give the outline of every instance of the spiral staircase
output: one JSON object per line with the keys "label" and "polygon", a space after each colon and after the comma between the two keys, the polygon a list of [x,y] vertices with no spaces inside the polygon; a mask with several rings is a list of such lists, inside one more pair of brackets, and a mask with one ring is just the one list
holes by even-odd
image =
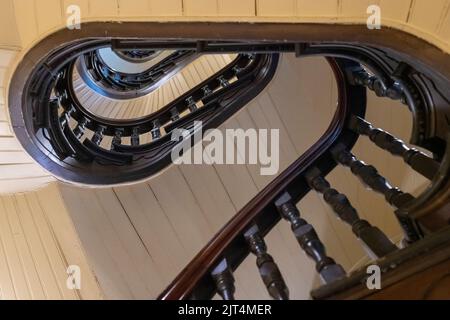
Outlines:
{"label": "spiral staircase", "polygon": [[[65,29],[67,0],[35,0],[32,7],[19,0],[2,2],[0,42],[0,192],[0,283],[2,299],[152,299],[308,299],[446,298],[449,259],[448,150],[450,63],[448,58],[450,1],[442,0],[430,9],[423,0],[376,1],[384,11],[382,30],[366,29],[366,7],[374,1],[330,0],[327,5],[301,0],[214,1],[198,0],[144,1],[96,0],[75,1],[83,13],[81,29]],[[280,169],[278,177],[260,176],[260,165],[172,165],[169,152],[183,141],[171,140],[172,131],[182,128],[194,135],[195,121],[202,120],[205,128],[280,129]],[[375,264],[382,269],[383,291],[370,291],[365,285],[367,266]],[[73,291],[66,286],[68,266],[80,267],[83,286]],[[415,290],[408,289],[414,280]]]}

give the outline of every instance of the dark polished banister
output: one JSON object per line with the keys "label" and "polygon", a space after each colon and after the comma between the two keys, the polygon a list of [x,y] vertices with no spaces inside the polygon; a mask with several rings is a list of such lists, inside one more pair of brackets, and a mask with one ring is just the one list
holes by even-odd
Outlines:
{"label": "dark polished banister", "polygon": [[[229,255],[228,263],[233,271],[249,253],[243,236],[246,230],[257,221],[261,234],[265,235],[281,218],[275,205],[276,200],[282,195],[284,190],[291,190],[290,195],[296,202],[304,196],[310,189],[303,176],[306,170],[315,163],[321,163],[324,172],[330,172],[336,164],[328,159],[332,156],[326,152],[339,139],[346,142],[350,147],[354,144],[357,136],[344,128],[352,111],[357,114],[363,115],[365,111],[365,92],[362,87],[352,87],[346,79],[343,69],[352,65],[351,63],[328,59],[335,75],[338,86],[338,105],[337,110],[329,127],[321,138],[307,151],[265,188],[231,219],[189,264],[159,298],[167,300],[197,298],[211,298],[215,291],[209,282],[209,273],[215,266],[216,261],[223,260],[221,257]],[[194,293],[196,287],[202,289]],[[350,103],[354,103],[351,107]]]}
{"label": "dark polished banister", "polygon": [[[354,233],[361,241],[371,258],[376,259],[402,255],[403,249],[395,245],[381,230],[360,218],[347,197],[331,187],[325,177],[337,165],[349,167],[365,186],[378,193],[382,194],[395,210],[395,214],[404,230],[403,246],[420,247],[424,236],[424,231],[408,210],[410,206],[422,199],[423,195],[417,198],[392,186],[376,169],[360,160],[350,151],[359,135],[367,135],[379,147],[396,156],[402,156],[407,164],[414,170],[434,181],[446,160],[442,166],[442,150],[434,149],[434,158],[407,146],[403,141],[380,129],[376,129],[368,122],[364,120],[365,106],[365,94],[357,92],[364,87],[376,91],[378,96],[402,101],[415,111],[414,126],[412,141],[417,143],[424,137],[418,132],[426,132],[426,118],[430,116],[422,109],[427,103],[417,93],[428,88],[414,87],[413,71],[400,62],[397,67],[388,65],[381,66],[374,60],[362,60],[375,69],[375,75],[369,74],[356,63],[352,63],[347,59],[349,54],[343,52],[333,54],[339,58],[329,59],[335,72],[339,96],[338,109],[328,132],[294,163],[245,206],[211,241],[189,264],[159,297],[164,300],[179,299],[211,299],[217,289],[211,279],[211,272],[220,265],[217,261],[226,261],[228,278],[233,278],[233,272],[254,248],[248,248],[243,241],[251,228],[258,228],[258,237],[262,239],[283,217],[291,223],[294,235],[307,255],[316,262],[316,269],[326,287],[333,288],[336,283],[352,282],[352,275],[347,275],[339,263],[327,255],[326,250],[312,226],[302,219],[296,205],[312,188],[323,195],[325,200],[342,220],[350,225]],[[263,277],[270,296],[276,299],[288,299],[289,289],[282,279],[281,273],[273,259],[269,259],[275,269],[270,281]],[[273,283],[275,278],[278,285],[275,291],[266,283]],[[301,49],[300,55],[307,53],[307,46]],[[228,290],[235,292],[234,280]],[[358,106],[364,97],[363,106]],[[327,55],[334,56],[330,51]],[[362,78],[368,81],[357,80]]]}

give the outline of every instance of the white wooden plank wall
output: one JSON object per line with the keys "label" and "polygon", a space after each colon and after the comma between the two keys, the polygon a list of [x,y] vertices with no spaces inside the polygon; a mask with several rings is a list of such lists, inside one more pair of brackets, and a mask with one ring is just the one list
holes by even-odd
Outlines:
{"label": "white wooden plank wall", "polygon": [[[0,300],[7,299],[98,299],[103,297],[97,282],[89,266],[71,221],[63,204],[57,187],[54,185],[39,191],[0,197]],[[81,274],[81,290],[70,290],[66,284],[68,277],[66,271],[69,265],[76,265],[80,267]]]}
{"label": "white wooden plank wall", "polygon": [[48,181],[52,180],[44,170],[39,167],[29,155],[25,152],[20,144],[15,137],[10,125],[8,111],[6,106],[7,86],[7,78],[10,70],[8,68],[13,62],[18,53],[16,50],[6,50],[0,48],[0,194],[12,194],[18,191],[24,191],[36,189],[37,187],[45,185]]}
{"label": "white wooden plank wall", "polygon": [[135,0],[131,1],[119,0],[3,0],[2,5],[1,22],[4,27],[0,28],[0,46],[26,47],[43,35],[64,25],[67,17],[66,10],[69,5],[75,4],[80,6],[83,20],[88,21],[105,19],[136,20],[153,20],[166,21],[170,20],[245,21],[293,21],[300,22],[304,21],[321,22],[366,22],[368,15],[366,11],[369,5],[381,5],[383,24],[403,29],[435,42],[440,46],[448,48],[450,37],[449,31],[450,25],[448,0],[434,0],[431,7],[428,0],[323,0],[319,1],[311,0]]}

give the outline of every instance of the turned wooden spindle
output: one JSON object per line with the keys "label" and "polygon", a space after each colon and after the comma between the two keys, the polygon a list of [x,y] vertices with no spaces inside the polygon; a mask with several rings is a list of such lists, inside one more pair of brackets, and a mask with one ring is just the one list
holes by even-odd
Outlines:
{"label": "turned wooden spindle", "polygon": [[218,80],[220,84],[223,88],[228,87],[230,84],[228,80],[224,78],[223,74],[222,76],[219,77]]}
{"label": "turned wooden spindle", "polygon": [[138,146],[140,145],[140,141],[139,128],[133,128],[131,138],[131,146]]}
{"label": "turned wooden spindle", "polygon": [[75,109],[74,108],[70,108],[69,110],[63,112],[60,118],[60,122],[61,126],[63,129],[69,124],[70,120],[70,119],[75,111]]}
{"label": "turned wooden spindle", "polygon": [[394,83],[390,86],[386,87],[383,82],[377,77],[368,73],[362,69],[353,72],[353,82],[356,84],[367,87],[369,89],[375,92],[378,97],[387,97],[393,100],[401,100],[403,103],[405,100],[402,87],[398,83]]}
{"label": "turned wooden spindle", "polygon": [[439,169],[440,165],[437,161],[423,153],[413,148],[409,148],[404,142],[391,134],[381,129],[373,127],[372,124],[359,117],[353,116],[350,122],[350,129],[358,134],[366,136],[378,147],[391,153],[392,155],[402,157],[405,162],[414,170],[430,180],[434,178]]}
{"label": "turned wooden spindle", "polygon": [[226,259],[225,259],[220,262],[212,272],[211,275],[214,280],[218,294],[225,300],[234,300],[235,286],[235,280],[232,272],[229,267],[228,263]]}
{"label": "turned wooden spindle", "polygon": [[284,193],[276,202],[275,204],[280,214],[283,218],[291,223],[291,228],[299,244],[304,251],[316,264],[316,270],[320,275],[323,282],[327,284],[335,281],[345,276],[346,274],[342,266],[336,263],[332,258],[327,255],[325,247],[319,238],[313,226],[300,217],[300,213],[293,201],[289,193]]}
{"label": "turned wooden spindle", "polygon": [[97,145],[100,145],[103,140],[104,136],[104,131],[107,129],[103,126],[99,126],[96,131],[92,138],[92,142]]}
{"label": "turned wooden spindle", "polygon": [[241,73],[243,69],[244,68],[238,67],[240,66],[235,65],[232,69],[236,77],[238,77],[239,73]]}
{"label": "turned wooden spindle", "polygon": [[188,104],[188,109],[192,112],[196,111],[198,108],[194,99],[192,96],[191,96],[186,99],[186,103]]}
{"label": "turned wooden spindle", "polygon": [[77,139],[79,139],[84,135],[87,123],[88,123],[88,120],[86,118],[82,118],[82,119],[73,131],[73,132]]}
{"label": "turned wooden spindle", "polygon": [[172,108],[174,109],[171,109],[170,114],[171,112],[171,121],[174,122],[180,119],[180,115],[178,110],[176,108]]}
{"label": "turned wooden spindle", "polygon": [[120,146],[122,143],[122,139],[124,131],[123,129],[116,129],[115,132],[113,139],[112,138],[111,150],[113,150],[115,146]]}
{"label": "turned wooden spindle", "polygon": [[152,138],[153,140],[157,140],[157,139],[161,138],[161,128],[160,124],[158,120],[155,120],[152,125],[153,127],[151,131]]}
{"label": "turned wooden spindle", "polygon": [[256,263],[263,281],[271,297],[276,300],[289,300],[289,291],[280,271],[272,256],[267,251],[267,247],[265,242],[259,231],[258,226],[254,225],[243,235],[249,245],[251,251],[257,258]]}
{"label": "turned wooden spindle", "polygon": [[306,175],[307,180],[312,189],[322,194],[325,201],[330,206],[340,219],[350,225],[354,234],[360,239],[369,255],[374,258],[379,258],[398,250],[398,249],[380,229],[372,225],[367,221],[360,218],[358,212],[351,204],[347,197],[343,194],[332,188],[330,184],[322,175],[319,169],[311,169]]}
{"label": "turned wooden spindle", "polygon": [[211,95],[213,92],[209,87],[208,85],[207,85],[203,87],[202,90],[204,95],[203,98],[205,98]]}
{"label": "turned wooden spindle", "polygon": [[407,219],[403,209],[415,199],[411,194],[403,192],[398,188],[392,186],[387,179],[380,175],[376,168],[370,165],[368,165],[356,158],[356,156],[349,151],[343,145],[339,145],[331,151],[332,152],[337,162],[346,167],[350,168],[351,172],[356,176],[368,187],[372,190],[383,195],[388,203],[395,208],[399,210],[395,213],[403,230],[407,238],[407,242],[413,242],[421,239],[411,219]]}

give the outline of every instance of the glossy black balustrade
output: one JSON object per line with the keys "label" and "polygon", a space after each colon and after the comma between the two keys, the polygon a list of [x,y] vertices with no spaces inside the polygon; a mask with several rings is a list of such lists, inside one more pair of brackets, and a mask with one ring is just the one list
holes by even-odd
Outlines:
{"label": "glossy black balustrade", "polygon": [[[182,50],[170,52],[164,59],[157,60],[163,53],[159,51],[144,50],[116,51],[118,56],[134,64],[138,67],[144,68],[144,70],[137,72],[127,72],[116,70],[105,61],[102,57],[99,50],[95,50],[87,53],[80,57],[76,63],[77,72],[86,84],[97,93],[110,98],[123,100],[141,97],[146,95],[154,91],[166,81],[198,57],[194,51],[182,51]],[[154,64],[151,64],[145,67],[152,60],[156,60]]]}

